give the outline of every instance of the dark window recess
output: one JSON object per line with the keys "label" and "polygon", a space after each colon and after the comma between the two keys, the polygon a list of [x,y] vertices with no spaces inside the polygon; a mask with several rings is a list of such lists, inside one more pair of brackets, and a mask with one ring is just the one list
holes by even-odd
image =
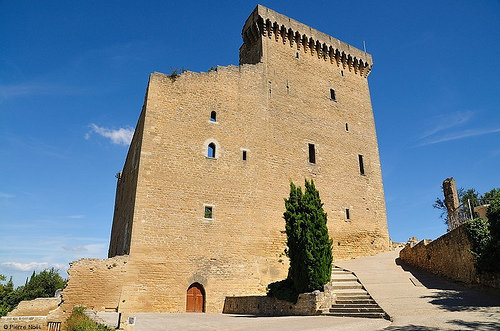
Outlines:
{"label": "dark window recess", "polygon": [[350,210],[349,209],[345,209],[345,213],[347,221],[348,220],[350,220]]}
{"label": "dark window recess", "polygon": [[216,152],[216,147],[214,143],[210,143],[208,146],[208,151],[207,156],[210,158],[215,158]]}
{"label": "dark window recess", "polygon": [[363,155],[358,155],[359,165],[360,174],[362,175],[366,175],[365,174],[364,164]]}
{"label": "dark window recess", "polygon": [[247,151],[242,151],[242,160],[245,161],[247,160]]}
{"label": "dark window recess", "polygon": [[204,218],[211,219],[213,218],[213,207],[209,206],[205,206],[204,214]]}
{"label": "dark window recess", "polygon": [[316,163],[315,154],[315,145],[313,144],[308,144],[309,158],[309,162],[314,164]]}
{"label": "dark window recess", "polygon": [[330,89],[330,96],[331,100],[336,101],[336,96],[335,91],[334,89]]}
{"label": "dark window recess", "polygon": [[299,56],[299,53],[297,51],[296,53],[296,57],[298,60]]}
{"label": "dark window recess", "polygon": [[344,76],[344,73],[342,69],[341,72],[341,76]]}
{"label": "dark window recess", "polygon": [[217,117],[216,111],[212,111],[210,117],[210,121],[215,122],[216,122],[216,115]]}
{"label": "dark window recess", "polygon": [[349,123],[345,123],[345,129],[347,133],[349,131],[348,124]]}

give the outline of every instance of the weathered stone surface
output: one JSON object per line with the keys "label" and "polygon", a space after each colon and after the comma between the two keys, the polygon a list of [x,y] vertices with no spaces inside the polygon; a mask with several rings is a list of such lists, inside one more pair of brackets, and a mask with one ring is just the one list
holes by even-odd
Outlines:
{"label": "weathered stone surface", "polygon": [[408,244],[400,253],[400,259],[407,263],[437,275],[443,276],[450,279],[470,284],[481,284],[493,287],[500,288],[500,279],[499,275],[478,274],[474,266],[474,258],[470,252],[470,245],[464,224],[435,240],[423,240],[413,247]]}
{"label": "weathered stone surface", "polygon": [[[290,180],[301,186],[305,178],[314,179],[328,215],[328,225],[336,261],[390,250],[383,189],[375,127],[367,79],[371,66],[371,55],[259,5],[245,24],[243,35],[244,43],[240,50],[240,66],[219,67],[207,73],[186,72],[176,76],[154,73],[150,77],[144,104],[117,188],[114,217],[109,252],[110,257],[129,254],[130,258],[120,272],[104,268],[110,261],[95,261],[94,276],[89,270],[91,261],[75,263],[70,270],[70,282],[63,294],[71,304],[83,304],[98,311],[118,306],[119,312],[184,312],[186,308],[186,290],[195,282],[203,286],[205,293],[205,312],[222,312],[225,297],[264,294],[267,284],[287,277],[288,261],[282,255],[285,248],[283,197],[288,196]],[[314,145],[315,161],[310,163],[308,147]],[[208,157],[207,148],[215,146],[215,157]],[[108,282],[112,288],[108,297],[102,298]],[[205,217],[205,207],[212,208],[212,218]],[[216,112],[216,121],[211,120],[212,112]]]}
{"label": "weathered stone surface", "polygon": [[61,298],[57,297],[58,298],[38,298],[33,300],[21,301],[16,308],[7,314],[7,316],[46,316],[50,312],[58,307],[61,302]]}
{"label": "weathered stone surface", "polygon": [[453,230],[457,228],[462,222],[460,218],[460,203],[456,187],[455,179],[452,177],[444,180],[442,185],[443,189],[444,197],[445,198],[444,202],[447,209],[447,218],[448,230]]}

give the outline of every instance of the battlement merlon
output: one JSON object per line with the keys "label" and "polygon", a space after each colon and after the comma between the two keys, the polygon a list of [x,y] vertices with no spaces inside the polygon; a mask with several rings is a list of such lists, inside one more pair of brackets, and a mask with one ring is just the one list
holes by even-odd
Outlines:
{"label": "battlement merlon", "polygon": [[274,37],[276,41],[288,42],[291,47],[295,46],[299,49],[310,51],[312,55],[316,55],[326,61],[329,60],[333,63],[348,69],[364,77],[368,76],[371,70],[373,63],[371,55],[335,38],[288,17],[261,5],[257,5],[253,12],[247,19],[243,27],[242,32],[243,43],[249,45],[253,44],[263,36],[270,38]]}

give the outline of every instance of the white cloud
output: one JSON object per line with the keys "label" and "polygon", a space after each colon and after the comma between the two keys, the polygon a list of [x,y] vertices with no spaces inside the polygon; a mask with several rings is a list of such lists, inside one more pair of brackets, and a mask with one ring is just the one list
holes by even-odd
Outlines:
{"label": "white cloud", "polygon": [[79,245],[77,246],[72,246],[70,247],[66,246],[62,246],[62,249],[66,251],[86,251],[88,250],[84,247],[86,246]]}
{"label": "white cloud", "polygon": [[417,146],[424,146],[472,137],[500,132],[500,127],[492,128],[471,128],[474,123],[477,127],[478,123],[471,121],[475,114],[471,111],[456,111],[458,112],[448,114],[440,115],[433,118],[429,119],[429,127],[432,127],[422,134],[419,139],[422,142]]}
{"label": "white cloud", "polygon": [[473,111],[459,111],[451,114],[440,115],[430,120],[429,126],[432,126],[432,128],[423,133],[420,138],[421,139],[434,135],[446,130],[459,126],[466,124],[473,116]]}
{"label": "white cloud", "polygon": [[4,198],[8,199],[10,198],[14,198],[15,196],[11,194],[0,192],[0,198]]}
{"label": "white cloud", "polygon": [[500,127],[495,129],[473,130],[467,130],[459,132],[452,133],[431,139],[422,144],[421,146],[434,144],[444,142],[461,139],[476,136],[494,133],[500,132]]}
{"label": "white cloud", "polygon": [[19,262],[2,262],[4,263],[0,263],[0,265],[6,268],[16,270],[23,271],[42,270],[53,267],[61,270],[65,270],[69,267],[65,264],[58,263],[38,262],[21,263]]}
{"label": "white cloud", "polygon": [[111,139],[112,143],[120,145],[129,145],[132,139],[134,133],[134,129],[130,127],[121,128],[117,129],[110,129],[96,125],[93,122],[90,126],[92,130],[85,135],[85,139],[90,139],[90,133],[93,132],[97,133],[102,136]]}

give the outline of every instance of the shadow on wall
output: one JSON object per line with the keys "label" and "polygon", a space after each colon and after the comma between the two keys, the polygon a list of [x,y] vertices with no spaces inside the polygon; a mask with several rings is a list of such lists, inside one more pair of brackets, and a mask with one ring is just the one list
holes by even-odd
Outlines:
{"label": "shadow on wall", "polygon": [[[490,307],[498,307],[498,313],[499,319],[496,330],[500,330],[500,292],[490,288],[486,289],[479,286],[466,286],[462,283],[458,283],[447,280],[412,266],[404,262],[400,258],[396,258],[396,263],[413,276],[410,280],[416,286],[423,286],[429,289],[439,290],[433,295],[424,297],[432,304],[439,306],[439,308],[452,312],[468,311],[469,312],[479,312],[485,310],[491,311]],[[414,330],[434,330],[427,328],[417,329]]]}

